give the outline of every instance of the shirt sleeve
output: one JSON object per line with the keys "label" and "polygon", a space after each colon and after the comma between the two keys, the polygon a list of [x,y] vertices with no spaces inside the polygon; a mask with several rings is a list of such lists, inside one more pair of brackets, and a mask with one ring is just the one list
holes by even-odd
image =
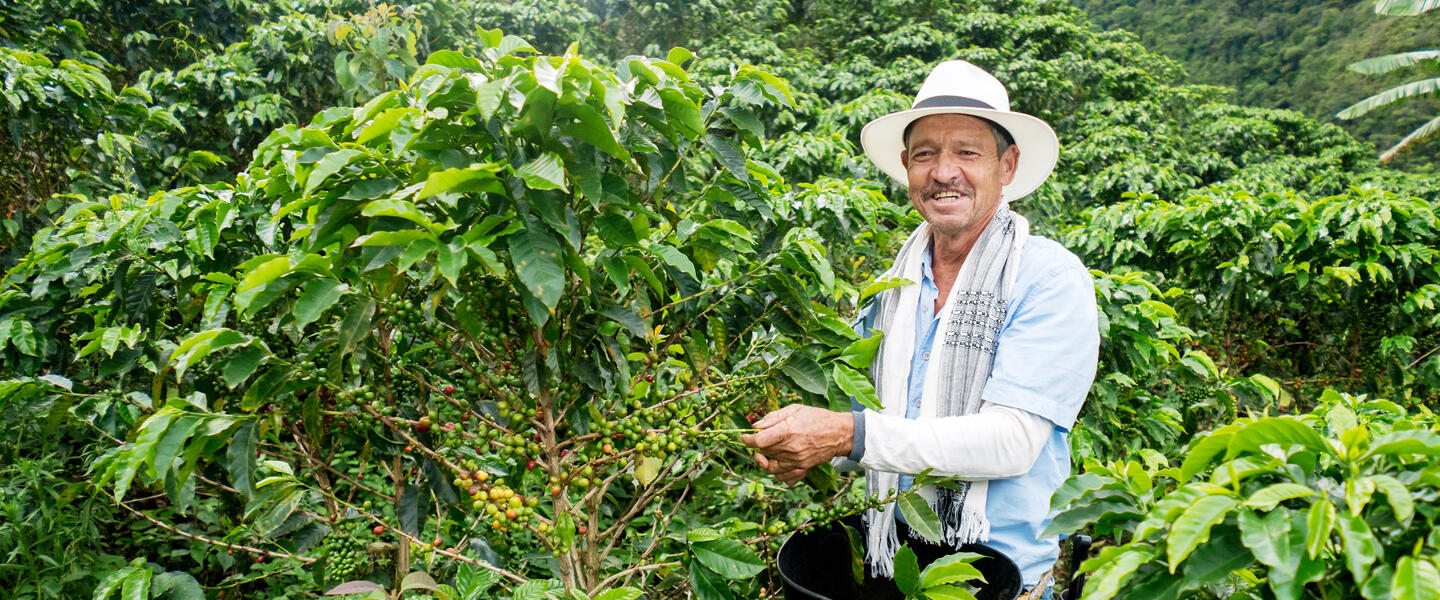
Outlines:
{"label": "shirt sleeve", "polygon": [[1055,426],[1046,419],[1019,409],[987,403],[976,414],[941,418],[911,419],[867,411],[866,451],[858,463],[865,468],[913,475],[929,468],[934,475],[972,480],[984,480],[1017,477],[1028,472],[1043,449]]}
{"label": "shirt sleeve", "polygon": [[990,377],[982,393],[982,398],[989,403],[1020,409],[1044,418],[1067,432],[1072,427],[1095,377],[1100,339],[1093,278],[1072,254],[1069,260],[1051,270],[1026,289],[1011,311],[1001,335]]}

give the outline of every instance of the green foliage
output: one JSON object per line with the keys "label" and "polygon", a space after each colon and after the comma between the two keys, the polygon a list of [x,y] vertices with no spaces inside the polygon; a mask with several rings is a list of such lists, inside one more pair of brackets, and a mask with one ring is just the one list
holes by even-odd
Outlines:
{"label": "green foliage", "polygon": [[[1378,18],[1371,9],[1388,2],[1371,3],[1342,1],[1245,3],[1226,0],[1191,0],[1163,5],[1102,0],[1083,0],[1076,2],[1100,28],[1132,32],[1148,49],[1178,59],[1195,82],[1234,88],[1233,102],[1244,105],[1297,110],[1312,119],[1329,121],[1336,112],[1375,92],[1407,81],[1400,73],[1377,78],[1348,72],[1345,66],[1371,56],[1437,46],[1436,14],[1410,18]],[[1439,104],[1427,98],[1374,115],[1339,122],[1350,134],[1363,141],[1371,152],[1393,146],[1402,136],[1395,123],[1422,123],[1433,117]],[[1435,163],[1425,151],[1401,156],[1395,164],[1419,172],[1433,172]]]}
{"label": "green foliage", "polygon": [[1371,188],[1354,188],[1343,194],[1315,199],[1289,191],[1255,194],[1221,186],[1172,204],[1145,197],[1091,211],[1065,235],[1065,242],[1097,269],[1119,264],[1166,273],[1170,281],[1183,289],[1202,290],[1188,316],[1208,328],[1203,344],[1214,351],[1217,364],[1234,372],[1262,372],[1314,386],[1349,380],[1356,389],[1433,398],[1437,383],[1431,350],[1438,331],[1431,300],[1440,288],[1440,273],[1434,268],[1437,221],[1432,202]]}
{"label": "green foliage", "polygon": [[[774,398],[780,366],[798,362],[820,367],[817,401],[871,387],[849,367],[835,364],[836,382],[823,376],[855,337],[843,320],[808,298],[834,295],[834,274],[818,234],[806,225],[858,233],[876,219],[875,197],[861,193],[849,207],[822,202],[850,192],[802,191],[792,201],[778,175],[746,159],[737,130],[757,103],[787,103],[785,84],[764,72],[741,68],[727,87],[701,88],[675,62],[630,58],[615,72],[577,56],[527,56],[525,43],[489,31],[480,56],[435,52],[403,89],[384,92],[359,107],[325,110],[309,127],[284,126],[259,145],[249,169],[234,183],[180,188],[145,199],[121,194],[107,203],[76,204],[7,278],[29,293],[7,292],[4,308],[12,321],[7,363],[28,373],[58,367],[88,383],[74,392],[89,402],[113,401],[117,389],[134,403],[123,445],[112,447],[94,465],[98,483],[124,505],[142,488],[164,492],[176,517],[192,513],[199,496],[226,492],[244,510],[227,516],[244,525],[220,534],[305,563],[308,548],[334,528],[310,515],[352,519],[361,492],[395,511],[360,512],[415,541],[450,537],[453,545],[485,540],[507,548],[506,575],[527,578],[549,570],[526,556],[537,550],[554,554],[564,586],[587,590],[644,572],[601,566],[635,564],[658,550],[640,530],[667,526],[648,510],[683,499],[727,444],[677,451],[699,436],[723,443],[731,420],[759,407],[752,390]],[[750,549],[731,538],[695,546],[697,560],[726,579],[753,577],[763,565]],[[370,455],[392,464],[389,481],[362,482]],[[332,443],[361,461],[323,458],[311,449]],[[545,505],[510,503],[495,517],[496,500],[547,497]],[[224,470],[230,487],[219,490],[199,474]],[[135,570],[118,580],[137,587],[149,571]],[[405,570],[408,547],[392,558]],[[661,558],[681,550],[661,545]]]}
{"label": "green foliage", "polygon": [[[109,552],[125,551],[126,542],[116,534],[123,529],[123,516],[91,493],[86,472],[87,448],[102,438],[84,426],[70,426],[57,419],[47,419],[52,403],[41,400],[48,390],[57,390],[48,381],[0,382],[0,435],[10,440],[28,440],[23,444],[6,444],[0,451],[0,531],[0,573],[14,597],[52,599],[84,597],[106,573],[125,564],[124,559]],[[110,538],[113,542],[102,548],[96,547],[94,540]]]}
{"label": "green foliage", "polygon": [[945,600],[975,600],[974,588],[967,584],[973,581],[985,582],[983,576],[971,563],[983,555],[971,553],[956,553],[940,558],[921,571],[914,553],[907,547],[901,547],[895,558],[895,583],[906,599]]}
{"label": "green foliage", "polygon": [[[1435,78],[1410,82],[1381,92],[1354,104],[1337,113],[1338,118],[1351,119],[1365,114],[1377,108],[1394,104],[1399,101],[1435,92],[1440,79]],[[1384,56],[1357,62],[1350,65],[1350,70],[1369,74],[1386,72],[1435,58],[1437,51],[1415,51]],[[1435,117],[1411,132],[1381,155],[1381,160],[1388,162],[1412,144],[1427,138],[1440,128],[1440,117]],[[1393,2],[1388,0],[1377,0],[1375,12],[1385,14],[1399,14],[1413,16],[1435,8],[1437,4],[1426,1]]]}
{"label": "green foliage", "polygon": [[1191,442],[1180,465],[1142,465],[1136,461],[1088,462],[1085,473],[1066,482],[1051,502],[1059,512],[1050,531],[1065,531],[1085,523],[1116,540],[1081,567],[1092,575],[1084,598],[1272,597],[1277,598],[1422,598],[1433,579],[1440,550],[1436,519],[1440,519],[1440,481],[1432,458],[1440,452],[1440,422],[1430,410],[1407,411],[1394,403],[1328,392],[1314,411],[1300,416],[1242,418]]}
{"label": "green foliage", "polygon": [[[1176,62],[1144,50],[1129,33],[1097,33],[1077,9],[1058,2],[614,2],[470,0],[397,6],[343,2],[139,3],[123,16],[55,0],[0,6],[6,159],[0,162],[6,273],[0,310],[1,424],[63,445],[4,449],[20,467],[0,471],[9,535],[28,551],[0,566],[39,597],[82,597],[95,591],[166,595],[182,571],[209,593],[297,599],[342,586],[376,598],[408,589],[441,598],[541,597],[561,591],[607,599],[687,593],[706,600],[759,597],[777,583],[764,569],[781,534],[873,505],[858,481],[818,468],[805,486],[789,490],[756,471],[734,439],[749,419],[792,400],[843,408],[874,393],[862,374],[877,339],[856,340],[846,321],[860,302],[894,282],[874,281],[920,216],[857,150],[859,130],[871,118],[906,106],[932,62],[959,56],[991,69],[1009,86],[1015,108],[1047,118],[1063,140],[1059,169],[1044,188],[1018,205],[1040,233],[1063,240],[1094,269],[1103,334],[1099,375],[1070,443],[1094,473],[1160,503],[1166,464],[1182,464],[1192,436],[1248,414],[1309,408],[1324,387],[1386,395],[1407,406],[1433,402],[1437,382],[1434,182],[1380,169],[1369,146],[1295,111],[1225,105],[1221,89],[1190,84]],[[1221,495],[1192,510],[1176,538],[1104,549],[1098,590],[1125,588],[1124,573],[1170,571],[1222,586],[1245,536],[1236,513],[1290,509],[1320,493],[1267,481],[1263,507]],[[1123,538],[1141,509],[1099,492],[1056,526]],[[1394,590],[1423,589],[1433,571],[1433,554],[1389,555]],[[917,565],[910,590],[918,597],[964,597],[960,588]],[[923,529],[929,508],[904,495],[901,509]],[[1256,592],[1240,571],[1237,595]],[[43,534],[73,528],[85,538]]]}

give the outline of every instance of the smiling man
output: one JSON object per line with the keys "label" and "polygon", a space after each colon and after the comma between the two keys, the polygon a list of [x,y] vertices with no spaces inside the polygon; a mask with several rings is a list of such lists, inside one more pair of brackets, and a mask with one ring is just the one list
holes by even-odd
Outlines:
{"label": "smiling man", "polygon": [[[1050,570],[1058,556],[1058,539],[1038,537],[1050,521],[1049,498],[1071,471],[1067,437],[1095,375],[1099,338],[1093,281],[1077,257],[1051,240],[1029,234],[1029,222],[1008,207],[1045,182],[1057,162],[1059,143],[1051,127],[1036,117],[1010,111],[1005,87],[986,71],[962,60],[940,63],[925,81],[911,108],[869,122],[860,136],[867,155],[884,172],[907,184],[911,202],[926,221],[911,234],[884,276],[916,282],[884,292],[862,310],[856,330],[885,332],[870,373],[884,410],[843,413],[801,405],[783,407],[755,423],[760,432],[743,438],[762,467],[786,483],[798,481],[814,466],[829,459],[865,469],[867,492],[884,496],[892,489],[908,490],[919,472],[956,478],[959,485],[916,490],[940,516],[945,547],[928,552],[933,556],[968,543],[981,542],[1009,556],[1019,567],[1029,597],[1050,597]],[[892,577],[894,556],[902,540],[926,552],[891,504],[865,513],[866,561],[873,575]]]}

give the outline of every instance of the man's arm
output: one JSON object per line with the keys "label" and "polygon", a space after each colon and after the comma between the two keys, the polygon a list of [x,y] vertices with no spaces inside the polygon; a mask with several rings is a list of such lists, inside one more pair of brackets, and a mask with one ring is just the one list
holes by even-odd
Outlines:
{"label": "man's arm", "polygon": [[977,414],[943,418],[913,419],[867,412],[867,438],[865,452],[859,461],[866,469],[913,474],[930,469],[934,475],[972,480],[982,480],[1017,477],[1029,471],[1054,430],[1054,425],[1044,418],[1020,409],[986,403]]}

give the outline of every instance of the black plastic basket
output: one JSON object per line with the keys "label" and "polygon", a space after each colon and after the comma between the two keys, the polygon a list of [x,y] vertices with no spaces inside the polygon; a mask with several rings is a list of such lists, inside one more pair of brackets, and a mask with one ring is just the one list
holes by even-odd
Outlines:
{"label": "black plastic basket", "polygon": [[[777,560],[779,573],[784,584],[787,600],[901,600],[903,595],[891,580],[867,577],[857,585],[852,576],[852,555],[849,537],[839,524],[832,524],[792,535],[781,547]],[[982,574],[987,582],[979,585],[976,594],[977,600],[1013,600],[1020,595],[1022,584],[1019,569],[1011,559],[990,547],[980,544],[967,544],[958,551],[984,555],[972,563]],[[937,547],[932,551],[911,541],[912,548],[917,548],[921,569],[946,554]],[[850,517],[845,523],[861,532],[859,517]]]}

